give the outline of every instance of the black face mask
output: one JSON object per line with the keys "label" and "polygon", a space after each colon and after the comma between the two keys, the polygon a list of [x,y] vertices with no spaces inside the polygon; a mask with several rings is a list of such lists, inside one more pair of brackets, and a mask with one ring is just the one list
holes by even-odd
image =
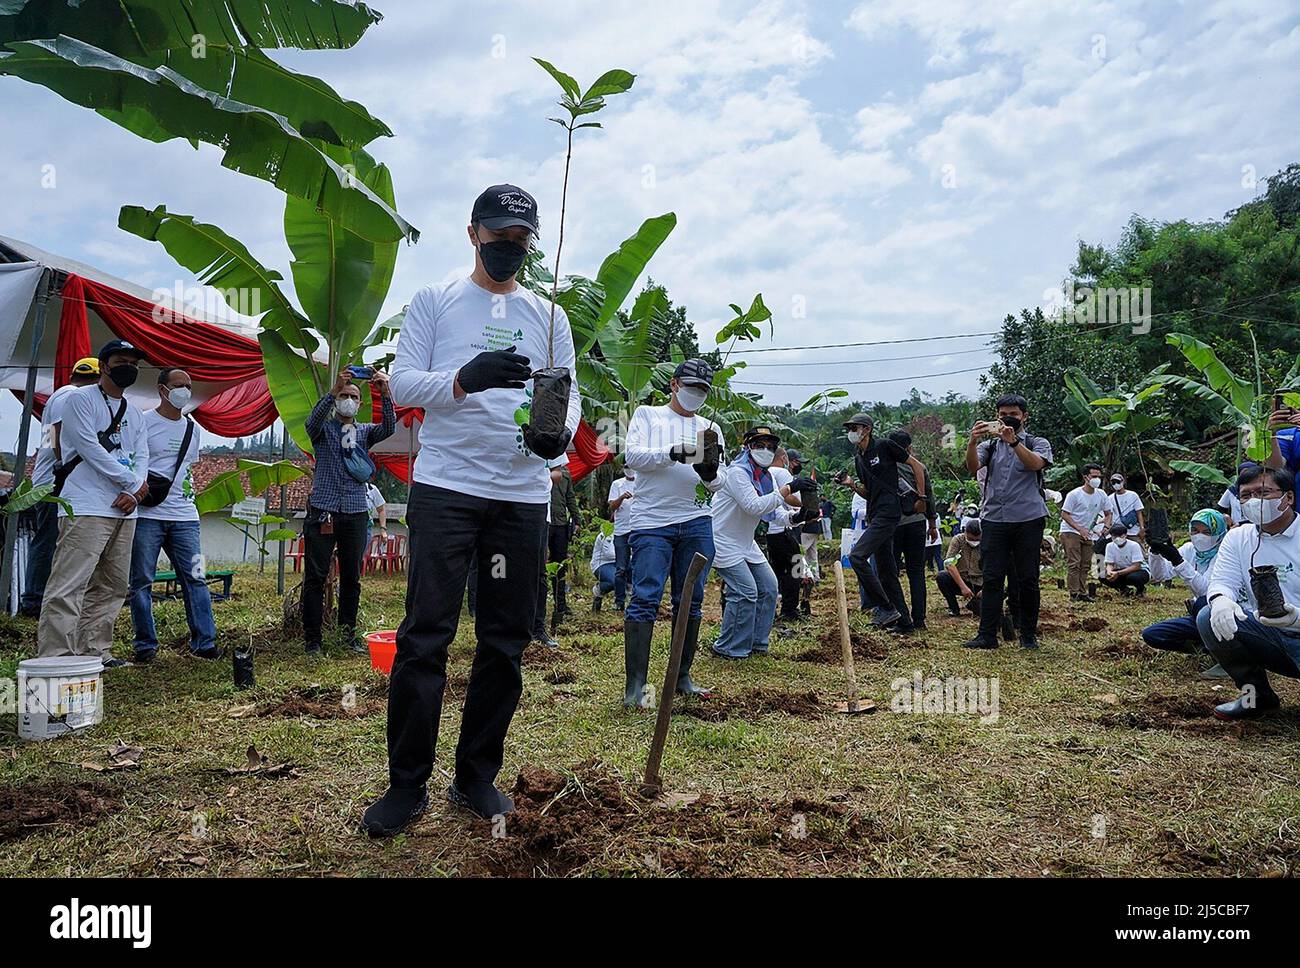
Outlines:
{"label": "black face mask", "polygon": [[1022,426],[1020,418],[1013,416],[1008,416],[1001,418],[1003,423],[1018,433]]}
{"label": "black face mask", "polygon": [[791,462],[789,466],[790,472],[795,476],[799,476],[803,466],[797,462]]}
{"label": "black face mask", "polygon": [[504,282],[516,275],[527,257],[527,249],[514,242],[503,240],[491,242],[480,242],[479,253],[485,270],[492,279],[498,282]]}
{"label": "black face mask", "polygon": [[123,364],[109,368],[108,374],[111,381],[118,387],[123,390],[132,386],[137,380],[139,371],[137,366],[130,364]]}

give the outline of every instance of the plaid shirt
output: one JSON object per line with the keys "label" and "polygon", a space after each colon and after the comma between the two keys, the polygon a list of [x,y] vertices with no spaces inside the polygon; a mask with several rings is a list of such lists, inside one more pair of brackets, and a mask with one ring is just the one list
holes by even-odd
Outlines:
{"label": "plaid shirt", "polygon": [[[314,445],[315,465],[310,503],[314,508],[335,513],[368,513],[367,483],[356,480],[346,469],[343,460],[343,426],[337,418],[330,418],[336,398],[328,392],[314,407],[305,424],[308,434]],[[382,396],[382,424],[354,423],[349,428],[355,431],[355,446],[368,450],[372,446],[391,436],[395,429],[395,411],[389,395]]]}

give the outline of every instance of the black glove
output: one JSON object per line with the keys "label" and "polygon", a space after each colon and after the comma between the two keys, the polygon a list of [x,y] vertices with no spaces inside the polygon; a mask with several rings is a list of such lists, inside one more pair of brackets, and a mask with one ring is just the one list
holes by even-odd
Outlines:
{"label": "black glove", "polygon": [[523,388],[526,380],[530,378],[532,369],[528,358],[515,352],[512,345],[508,350],[482,352],[461,367],[456,376],[460,386],[468,395],[492,388]]}
{"label": "black glove", "polygon": [[793,479],[789,486],[792,492],[802,495],[808,493],[815,495],[818,493],[819,489],[817,482],[808,477],[801,476]]}
{"label": "black glove", "polygon": [[532,453],[544,459],[550,460],[558,457],[565,452],[572,436],[567,427],[557,434],[546,434],[534,432],[530,425],[525,425],[522,429],[522,434],[525,444]]}
{"label": "black glove", "polygon": [[1176,567],[1182,563],[1183,559],[1177,547],[1170,540],[1150,540],[1149,545],[1152,551],[1158,554]]}

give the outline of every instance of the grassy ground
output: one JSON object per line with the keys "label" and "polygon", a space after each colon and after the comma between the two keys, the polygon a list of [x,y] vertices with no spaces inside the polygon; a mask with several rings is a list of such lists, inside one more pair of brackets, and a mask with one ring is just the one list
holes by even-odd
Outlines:
{"label": "grassy ground", "polygon": [[[817,657],[838,652],[831,582],[819,586],[812,621],[795,637],[774,639],[773,656],[734,664],[702,656],[696,678],[717,690],[712,703],[691,703],[674,716],[662,772],[672,796],[646,800],[638,788],[654,716],[621,710],[622,652],[620,617],[609,610],[592,615],[584,593],[554,655],[530,647],[525,664],[525,692],[508,741],[502,787],[518,786],[519,813],[497,828],[451,809],[442,799],[472,652],[472,627],[467,616],[454,647],[430,812],[407,836],[375,844],[355,832],[359,814],[385,787],[385,683],[362,658],[337,653],[314,665],[282,634],[273,576],[239,573],[233,600],[215,606],[224,647],[252,633],[258,647],[257,690],[235,693],[228,662],[205,663],[183,656],[184,617],[178,602],[158,606],[160,639],[173,645],[154,665],[106,673],[106,722],[80,736],[40,744],[17,741],[13,716],[0,716],[0,875],[654,874],[1115,875],[1286,875],[1299,864],[1300,689],[1282,680],[1283,713],[1259,724],[1221,725],[1208,712],[1232,690],[1196,678],[1201,659],[1152,653],[1137,638],[1143,624],[1182,612],[1183,590],[1156,589],[1145,599],[1071,607],[1053,581],[1046,581],[1042,652],[962,650],[972,622],[947,618],[932,585],[928,635],[905,643],[866,629],[855,611],[861,690],[881,707],[875,715],[847,718],[828,711],[843,689],[839,668]],[[891,712],[891,681],[921,676],[997,677],[1000,705],[996,722],[971,715]],[[394,628],[402,613],[403,578],[367,578],[363,604],[368,628]],[[0,675],[32,652],[33,626],[21,621],[0,625]],[[117,740],[142,750],[135,768],[96,772]],[[663,678],[667,622],[658,629],[651,680]],[[705,639],[717,626],[717,588],[710,584]],[[129,618],[118,625],[119,655],[127,654]],[[250,745],[269,767],[249,772]]]}

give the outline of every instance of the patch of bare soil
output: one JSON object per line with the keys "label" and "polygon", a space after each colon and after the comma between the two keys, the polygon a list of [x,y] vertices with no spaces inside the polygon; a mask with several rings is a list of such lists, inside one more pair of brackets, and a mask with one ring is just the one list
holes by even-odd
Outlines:
{"label": "patch of bare soil", "polygon": [[1134,700],[1122,711],[1105,714],[1098,719],[1104,726],[1143,730],[1166,729],[1189,729],[1195,731],[1224,732],[1226,725],[1214,719],[1213,710],[1216,700],[1184,695],[1165,695],[1153,693],[1140,700]]}
{"label": "patch of bare soil", "polygon": [[[832,626],[824,631],[816,641],[816,645],[794,656],[795,661],[826,663],[840,665],[843,660],[841,639],[838,627]],[[850,639],[855,660],[882,661],[889,656],[888,649],[880,637],[889,634],[883,632],[872,635],[850,629]]]}
{"label": "patch of bare soil", "polygon": [[59,826],[90,827],[122,806],[121,796],[111,788],[103,784],[51,782],[0,788],[0,843],[17,839]]}
{"label": "patch of bare soil", "polygon": [[557,666],[548,670],[542,677],[544,681],[552,685],[562,685],[576,683],[579,678],[575,669],[565,667]]}
{"label": "patch of bare soil", "polygon": [[387,690],[386,682],[345,691],[339,687],[313,686],[297,690],[282,698],[262,705],[255,711],[258,717],[331,719],[350,719],[370,715],[383,709]]}
{"label": "patch of bare soil", "polygon": [[1085,652],[1086,657],[1096,659],[1120,659],[1144,656],[1149,657],[1153,654],[1151,649],[1142,642],[1127,639]]}
{"label": "patch of bare soil", "polygon": [[684,700],[679,698],[674,704],[673,712],[710,722],[717,722],[732,718],[747,719],[778,713],[806,719],[819,718],[828,708],[815,691],[786,692],[774,689],[752,688],[735,695],[712,694],[707,698]]}
{"label": "patch of bare soil", "polygon": [[652,798],[592,761],[568,775],[536,768],[524,768],[512,790],[517,810],[504,820],[504,837],[484,833],[479,839],[484,851],[467,865],[465,872],[490,876],[564,876],[581,873],[591,864],[633,869],[655,876],[715,876],[753,871],[794,874],[820,874],[860,866],[878,832],[846,804],[795,798],[785,804],[762,803],[741,798],[689,794]]}

